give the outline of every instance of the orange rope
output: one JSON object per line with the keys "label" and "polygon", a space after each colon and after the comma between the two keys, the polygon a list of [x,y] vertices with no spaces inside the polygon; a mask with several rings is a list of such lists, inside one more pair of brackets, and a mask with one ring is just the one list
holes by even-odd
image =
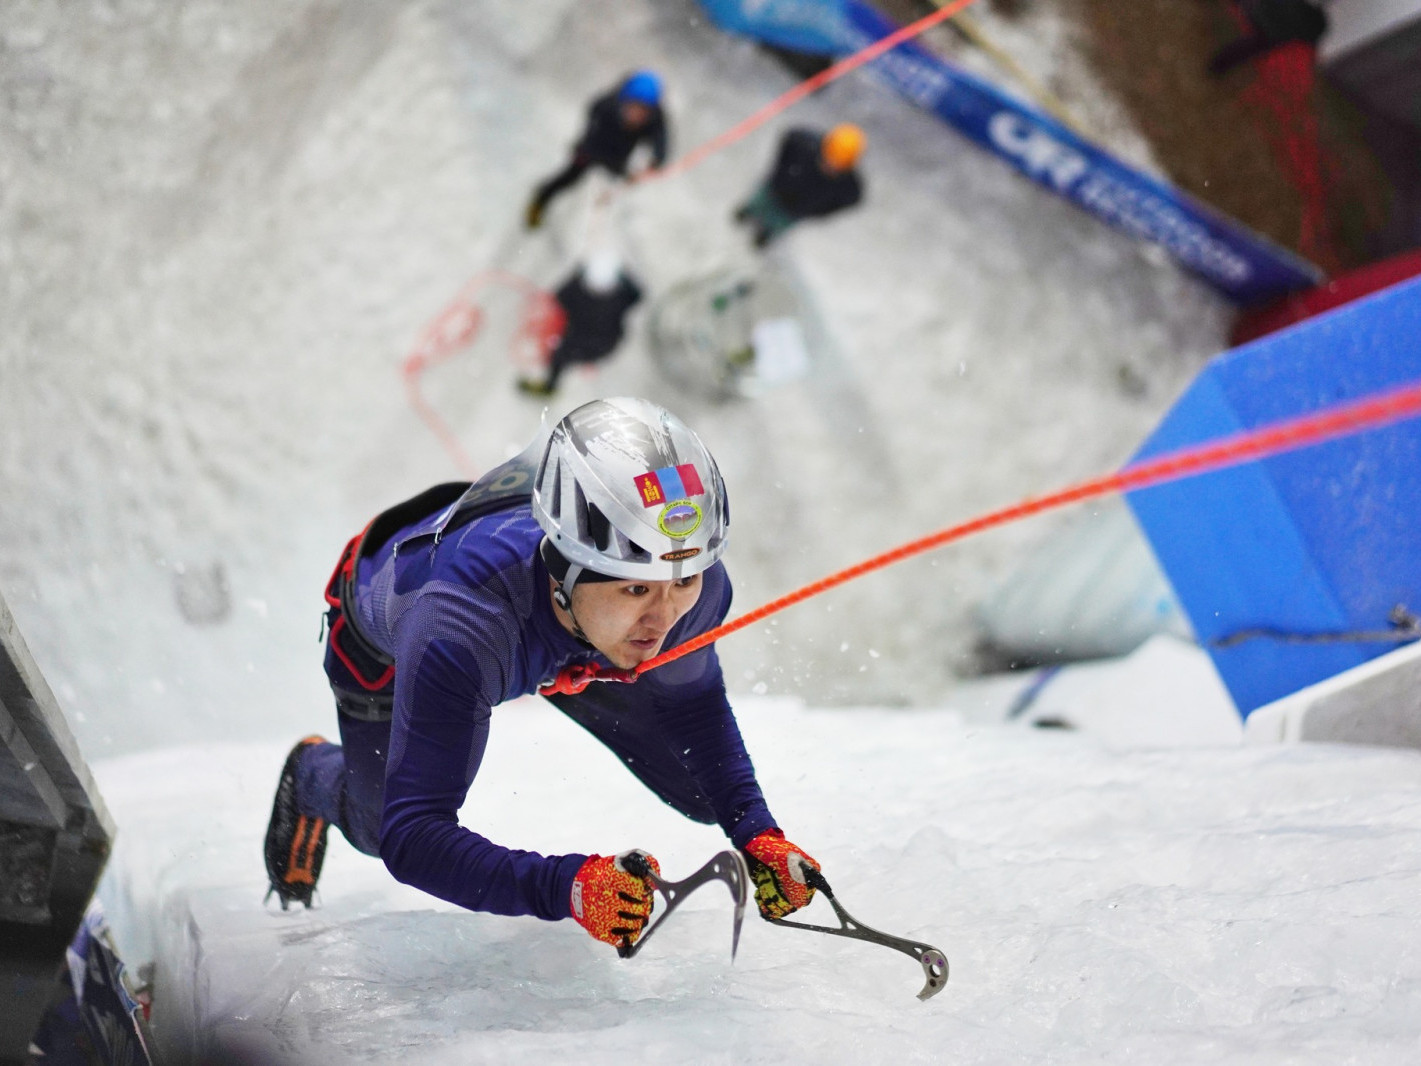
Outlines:
{"label": "orange rope", "polygon": [[895,31],[800,83],[741,122],[689,152],[661,169],[646,172],[637,180],[649,180],[681,173],[692,168],[714,153],[743,138],[808,95],[884,54],[905,41],[917,36],[970,6],[976,0],[954,0],[935,12]]}
{"label": "orange rope", "polygon": [[749,612],[638,665],[633,674],[641,674],[693,652],[770,615],[858,577],[979,532],[1058,507],[1115,492],[1128,491],[1179,480],[1386,425],[1393,422],[1421,415],[1421,381],[1399,388],[1250,431],[1189,447],[1080,483],[1042,497],[1032,498],[908,543],[826,577]]}
{"label": "orange rope", "polygon": [[456,296],[422,332],[416,344],[401,366],[407,397],[412,408],[439,441],[459,469],[470,479],[477,477],[479,470],[464,449],[457,436],[440,414],[423,398],[422,377],[426,370],[446,361],[473,342],[483,325],[484,316],[475,299],[484,287],[496,284],[506,286],[532,301],[548,295],[528,279],[506,271],[494,269],[481,272],[464,285]]}

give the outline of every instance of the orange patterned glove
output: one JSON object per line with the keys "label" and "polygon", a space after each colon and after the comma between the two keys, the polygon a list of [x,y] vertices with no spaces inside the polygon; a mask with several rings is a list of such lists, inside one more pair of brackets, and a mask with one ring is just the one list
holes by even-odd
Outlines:
{"label": "orange patterned glove", "polygon": [[638,855],[652,872],[659,875],[659,866],[655,858],[639,849],[611,857],[591,855],[579,869],[573,881],[570,898],[572,915],[594,938],[616,946],[634,944],[644,930],[653,909],[654,897],[653,887],[648,879],[629,872],[623,862],[630,856]]}
{"label": "orange patterned glove", "polygon": [[745,845],[748,869],[755,886],[755,900],[764,919],[781,918],[807,905],[814,896],[814,888],[807,884],[802,864],[820,870],[819,863],[785,838],[781,829],[770,829],[759,834]]}

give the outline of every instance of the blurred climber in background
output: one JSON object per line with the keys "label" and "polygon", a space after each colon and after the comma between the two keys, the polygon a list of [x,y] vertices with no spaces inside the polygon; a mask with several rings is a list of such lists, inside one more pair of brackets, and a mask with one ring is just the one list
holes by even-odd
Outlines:
{"label": "blurred climber in background", "polygon": [[650,169],[660,168],[665,162],[668,148],[667,120],[662,107],[662,86],[659,77],[651,71],[641,70],[630,74],[613,90],[595,99],[589,108],[587,123],[566,166],[538,186],[526,208],[525,221],[527,228],[536,229],[541,225],[548,204],[558,195],[578,182],[590,167],[598,166],[616,176],[625,178],[630,157],[639,144],[646,143],[651,151]]}
{"label": "blurred climber in background", "polygon": [[540,381],[520,379],[517,386],[524,392],[536,396],[549,396],[554,392],[561,374],[572,365],[596,363],[610,356],[624,338],[626,314],[642,299],[642,289],[624,268],[615,252],[605,249],[595,253],[563,282],[553,295],[566,316],[563,332],[551,355],[546,377]]}
{"label": "blurred climber in background", "polygon": [[867,140],[859,126],[845,123],[823,132],[807,128],[789,129],[782,138],[772,171],[755,192],[734,214],[735,222],[750,225],[754,247],[762,249],[804,218],[821,218],[853,206],[863,198],[863,181],[855,168]]}
{"label": "blurred climber in background", "polygon": [[1241,11],[1249,26],[1244,35],[1217,50],[1208,64],[1209,74],[1219,76],[1244,63],[1264,55],[1286,44],[1297,41],[1315,47],[1328,28],[1328,16],[1316,0],[1238,0],[1235,6]]}

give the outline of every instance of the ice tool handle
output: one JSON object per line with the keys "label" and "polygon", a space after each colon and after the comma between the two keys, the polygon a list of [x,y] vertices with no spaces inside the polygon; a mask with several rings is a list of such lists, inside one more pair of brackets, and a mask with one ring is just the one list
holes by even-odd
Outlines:
{"label": "ice tool handle", "polygon": [[840,921],[840,927],[836,928],[780,919],[766,919],[777,925],[848,937],[882,945],[912,956],[922,965],[926,982],[916,998],[924,1001],[932,997],[945,986],[949,971],[948,962],[943,951],[929,945],[890,935],[868,927],[854,919],[837,900],[828,882],[818,870],[803,863],[801,869],[808,884],[827,898]]}
{"label": "ice tool handle", "polygon": [[748,897],[749,872],[739,851],[727,850],[716,855],[692,875],[681,881],[668,881],[653,872],[641,853],[635,851],[621,859],[627,871],[648,881],[666,899],[666,908],[661,918],[643,933],[634,944],[624,940],[617,950],[622,959],[634,956],[666,921],[683,898],[697,888],[712,881],[720,881],[726,884],[735,902],[734,921],[732,933],[732,962],[735,957]]}

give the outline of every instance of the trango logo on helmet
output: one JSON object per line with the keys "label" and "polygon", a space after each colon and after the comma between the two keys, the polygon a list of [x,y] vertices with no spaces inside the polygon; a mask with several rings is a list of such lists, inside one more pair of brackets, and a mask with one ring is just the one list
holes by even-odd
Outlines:
{"label": "trango logo on helmet", "polygon": [[701,553],[702,549],[698,547],[693,548],[686,548],[664,553],[659,556],[660,560],[672,562],[679,561],[693,557]]}
{"label": "trango logo on helmet", "polygon": [[701,524],[703,517],[700,507],[688,500],[682,499],[667,505],[660,513],[657,521],[658,527],[666,536],[678,539],[683,539],[691,535]]}
{"label": "trango logo on helmet", "polygon": [[634,481],[645,508],[689,496],[705,494],[705,490],[694,464],[687,463],[677,466],[669,466],[637,476]]}

